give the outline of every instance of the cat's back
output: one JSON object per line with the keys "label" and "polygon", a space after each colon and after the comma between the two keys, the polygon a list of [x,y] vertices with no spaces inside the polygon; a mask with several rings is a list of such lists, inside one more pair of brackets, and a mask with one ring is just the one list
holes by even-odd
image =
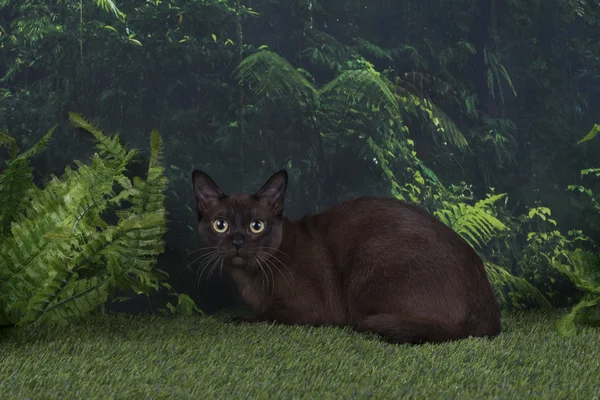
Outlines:
{"label": "cat's back", "polygon": [[365,196],[345,201],[326,210],[317,216],[320,225],[329,230],[334,231],[342,229],[349,233],[355,233],[360,234],[373,231],[385,233],[390,230],[397,232],[407,230],[411,232],[430,229],[433,225],[438,227],[442,223],[423,209],[415,205],[394,198],[388,197]]}
{"label": "cat's back", "polygon": [[393,198],[369,196],[345,201],[336,205],[313,217],[314,228],[324,240],[326,245],[337,257],[339,261],[344,260],[358,248],[364,246],[378,247],[396,253],[402,252],[406,257],[410,254],[419,254],[423,251],[434,252],[440,254],[461,252],[461,258],[476,260],[475,251],[455,232],[421,207]]}

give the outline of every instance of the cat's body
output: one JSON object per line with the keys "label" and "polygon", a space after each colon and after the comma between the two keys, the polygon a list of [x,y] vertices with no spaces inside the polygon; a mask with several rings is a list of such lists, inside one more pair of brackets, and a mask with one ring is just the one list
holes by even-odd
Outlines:
{"label": "cat's body", "polygon": [[[499,308],[481,260],[470,246],[452,230],[420,208],[392,198],[365,197],[344,202],[319,214],[307,216],[293,222],[282,216],[283,200],[287,179],[283,172],[274,175],[255,196],[225,196],[204,173],[194,172],[194,179],[198,206],[200,231],[209,246],[217,246],[238,286],[243,299],[256,313],[249,321],[276,321],[287,324],[348,325],[359,331],[375,332],[396,343],[454,340],[471,336],[496,336],[501,328]],[[227,231],[218,234],[218,227],[211,230],[210,222],[220,218],[227,221]],[[263,231],[254,234],[256,225],[246,228],[257,221],[262,221]],[[248,244],[239,246],[241,240]]]}

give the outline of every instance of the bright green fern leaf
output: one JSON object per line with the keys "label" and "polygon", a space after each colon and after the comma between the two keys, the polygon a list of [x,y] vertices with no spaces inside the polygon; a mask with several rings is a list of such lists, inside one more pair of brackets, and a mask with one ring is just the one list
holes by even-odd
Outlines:
{"label": "bright green fern leaf", "polygon": [[463,203],[452,204],[448,202],[443,202],[445,208],[438,209],[434,213],[439,219],[460,235],[473,247],[482,246],[492,238],[494,233],[508,229],[505,225],[488,211],[487,207],[496,201],[505,196],[505,194],[499,194],[477,202],[474,206]]}

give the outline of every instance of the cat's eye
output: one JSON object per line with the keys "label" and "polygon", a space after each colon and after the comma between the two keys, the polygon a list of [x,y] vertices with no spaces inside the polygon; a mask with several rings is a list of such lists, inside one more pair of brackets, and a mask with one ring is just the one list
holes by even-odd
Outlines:
{"label": "cat's eye", "polygon": [[224,233],[228,228],[228,223],[224,219],[220,218],[214,220],[212,226],[215,231],[219,233]]}
{"label": "cat's eye", "polygon": [[255,233],[259,233],[263,231],[265,227],[265,225],[264,221],[260,220],[253,220],[250,225],[250,228],[251,232]]}

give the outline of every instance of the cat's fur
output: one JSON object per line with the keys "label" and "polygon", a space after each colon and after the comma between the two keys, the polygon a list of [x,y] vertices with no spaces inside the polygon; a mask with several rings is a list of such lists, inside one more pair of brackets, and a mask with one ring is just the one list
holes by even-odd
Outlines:
{"label": "cat's fur", "polygon": [[[419,207],[391,198],[365,197],[344,202],[316,215],[308,215],[294,222],[283,216],[284,196],[287,185],[287,172],[279,171],[254,195],[225,195],[207,174],[194,170],[193,177],[199,231],[206,245],[217,253],[216,263],[225,265],[238,286],[243,299],[255,312],[249,322],[274,321],[286,324],[297,324],[351,326],[356,330],[374,332],[395,343],[439,342],[475,336],[495,336],[501,331],[500,310],[482,262],[476,253],[459,235]],[[228,221],[228,230],[218,234],[212,224],[217,217]],[[251,233],[250,224],[254,219],[264,220],[265,229],[259,233]]]}

